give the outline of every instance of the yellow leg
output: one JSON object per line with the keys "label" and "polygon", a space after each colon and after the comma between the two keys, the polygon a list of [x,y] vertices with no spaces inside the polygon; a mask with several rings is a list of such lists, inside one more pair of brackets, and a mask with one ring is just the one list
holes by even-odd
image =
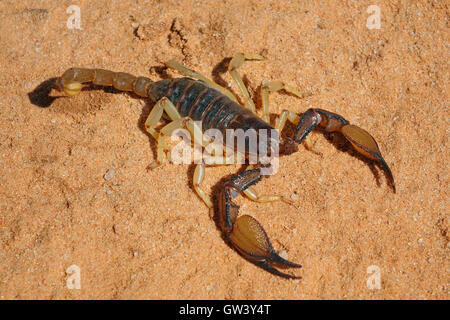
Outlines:
{"label": "yellow leg", "polygon": [[[205,146],[207,145],[208,141],[194,121],[188,117],[181,118],[181,117],[173,103],[166,97],[164,97],[158,101],[150,113],[145,123],[145,128],[157,141],[157,160],[150,164],[150,168],[154,168],[161,164],[164,160],[164,153],[168,150],[164,140],[164,136],[171,135],[176,129],[187,128],[190,132],[195,142],[200,145]],[[161,129],[160,132],[155,131],[155,127],[162,117],[164,112],[167,114],[172,121]]]}
{"label": "yellow leg", "polygon": [[218,90],[234,101],[238,102],[237,101],[236,97],[227,89],[223,87],[211,80],[199,73],[193,70],[187,68],[181,64],[173,60],[169,60],[166,65],[176,70],[185,75],[204,82],[210,86]]}
{"label": "yellow leg", "polygon": [[192,140],[198,145],[205,147],[209,142],[208,137],[204,136],[200,128],[196,124],[190,117],[184,117],[175,120],[171,122],[165,126],[161,129],[158,135],[157,142],[157,159],[156,163],[151,164],[150,167],[154,168],[159,165],[164,161],[164,156],[165,152],[169,151],[164,141],[164,138],[173,134],[177,130],[186,128],[190,132]]}
{"label": "yellow leg", "polygon": [[[157,102],[150,113],[145,123],[145,127],[148,132],[157,140],[157,159],[150,164],[150,168],[154,168],[161,164],[164,160],[164,152],[167,148],[163,139],[162,138],[160,133],[155,130],[156,124],[161,120],[164,110],[171,120],[177,120],[181,118],[181,117],[172,102],[168,98],[164,97]],[[167,131],[174,125],[169,124],[164,127]]]}
{"label": "yellow leg", "polygon": [[255,106],[243,81],[242,78],[238,72],[237,69],[242,66],[245,60],[261,60],[265,58],[261,55],[255,54],[237,53],[232,59],[229,64],[228,69],[232,77],[238,86],[242,95],[244,99],[244,105],[253,112],[255,112]]}
{"label": "yellow leg", "polygon": [[[247,198],[253,201],[258,202],[267,202],[280,201],[280,200],[291,205],[293,205],[293,204],[290,200],[286,199],[282,196],[273,195],[259,196],[255,190],[251,187],[249,187],[243,191]],[[254,165],[248,165],[245,171],[251,170],[254,169]]]}
{"label": "yellow leg", "polygon": [[252,187],[250,187],[244,191],[243,192],[249,199],[258,202],[268,202],[277,201],[281,200],[282,197],[280,196],[259,196],[256,192]]}
{"label": "yellow leg", "polygon": [[214,213],[214,211],[213,204],[208,196],[205,191],[201,188],[201,184],[204,178],[205,173],[205,169],[204,164],[198,164],[195,169],[193,178],[193,182],[194,188],[199,197],[200,197],[209,209],[210,211],[210,216],[212,217]]}
{"label": "yellow leg", "polygon": [[[164,161],[164,156],[167,149],[164,142],[165,137],[173,134],[175,130],[187,128],[196,144],[205,147],[209,142],[208,138],[204,136],[200,129],[190,117],[179,117],[162,128],[157,135],[157,159],[151,166],[152,169]],[[213,215],[213,205],[207,194],[205,192],[200,186],[203,180],[205,172],[203,163],[196,166],[193,179],[194,189],[198,195],[210,209],[210,215]],[[176,116],[172,117],[174,114],[169,102],[169,117],[176,118]],[[162,111],[154,114],[160,114],[159,117],[161,117]],[[154,121],[156,117],[151,120]]]}
{"label": "yellow leg", "polygon": [[[262,99],[263,116],[262,117],[264,121],[268,122],[270,121],[269,114],[269,102],[268,98],[269,92],[275,92],[283,90],[296,96],[303,99],[305,95],[301,93],[293,87],[280,81],[268,81],[263,83],[261,91]],[[296,126],[300,120],[299,116],[293,112],[288,110],[284,110],[276,120],[275,128],[280,132],[282,131],[285,125],[287,120],[288,120]],[[307,149],[319,155],[322,155],[322,153],[316,150],[314,146],[309,135],[303,141]]]}
{"label": "yellow leg", "polygon": [[[305,97],[298,90],[291,86],[280,81],[267,81],[263,82],[261,90],[262,99],[263,117],[262,115],[263,120],[269,123],[270,119],[269,114],[269,103],[268,96],[269,92],[274,92],[282,90],[295,95],[300,98]],[[300,120],[298,118],[297,122]]]}
{"label": "yellow leg", "polygon": [[176,120],[181,118],[181,117],[176,108],[173,104],[167,97],[164,97],[158,101],[153,108],[148,117],[145,123],[145,128],[157,141],[159,134],[155,129],[155,127],[162,117],[164,110],[171,120]]}
{"label": "yellow leg", "polygon": [[[215,166],[231,164],[237,163],[236,158],[238,154],[235,153],[227,158],[223,153],[224,149],[221,149],[222,154],[216,154],[216,150],[211,150],[213,151],[208,161],[204,161],[207,159],[203,159],[203,163],[196,165],[194,173],[193,182],[195,191],[198,195],[208,207],[210,210],[210,216],[212,217],[214,213],[214,208],[212,203],[205,191],[201,188],[201,184],[203,181],[205,173],[205,165],[211,166]],[[203,146],[206,147],[205,143]],[[234,162],[232,161],[234,158]]]}
{"label": "yellow leg", "polygon": [[173,121],[163,127],[158,134],[157,141],[157,158],[149,167],[153,169],[160,165],[165,161],[166,157],[166,152],[169,151],[164,141],[165,137],[171,135],[175,130],[183,128],[184,126],[185,119],[184,118],[180,118],[178,119]]}
{"label": "yellow leg", "polygon": [[256,192],[252,187],[250,187],[243,191],[243,192],[246,196],[249,199],[256,202],[265,202],[282,201],[290,205],[291,205],[295,206],[293,202],[289,200],[282,196],[275,195],[271,195],[259,196]]}
{"label": "yellow leg", "polygon": [[289,110],[283,110],[279,117],[278,117],[276,121],[275,128],[276,129],[280,132],[282,131],[285,125],[287,120],[288,120],[294,124],[295,125],[297,125],[300,120],[300,117],[296,114],[293,112]]}

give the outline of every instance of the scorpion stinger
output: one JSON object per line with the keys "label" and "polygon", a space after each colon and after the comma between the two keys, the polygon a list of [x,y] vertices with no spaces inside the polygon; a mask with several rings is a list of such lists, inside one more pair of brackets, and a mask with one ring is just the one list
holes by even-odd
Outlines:
{"label": "scorpion stinger", "polygon": [[309,133],[317,127],[322,129],[327,132],[339,132],[343,134],[345,138],[349,141],[358,152],[369,159],[377,161],[387,174],[390,183],[395,194],[396,191],[394,179],[391,170],[383,158],[376,141],[368,132],[358,126],[352,125],[345,119],[339,115],[322,109],[314,109],[310,108],[304,113],[300,119],[295,130],[294,139],[296,142],[300,143],[306,138]]}
{"label": "scorpion stinger", "polygon": [[297,279],[301,277],[283,273],[274,267],[288,268],[290,267],[299,268],[302,265],[285,260],[276,253],[265,231],[258,221],[249,215],[243,215],[238,217],[239,206],[232,202],[233,199],[252,185],[255,184],[261,180],[261,173],[259,168],[246,171],[236,175],[227,181],[221,192],[219,200],[219,214],[220,226],[224,233],[225,237],[236,250],[246,259],[269,272],[282,277]]}

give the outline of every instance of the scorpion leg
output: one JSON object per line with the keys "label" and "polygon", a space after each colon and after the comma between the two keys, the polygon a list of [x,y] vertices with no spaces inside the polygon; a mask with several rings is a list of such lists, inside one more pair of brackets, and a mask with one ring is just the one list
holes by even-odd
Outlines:
{"label": "scorpion leg", "polygon": [[[268,98],[269,92],[276,92],[282,90],[294,95],[301,99],[305,97],[305,94],[300,93],[296,88],[283,82],[279,81],[267,81],[263,83],[261,89],[261,96],[263,112],[263,120],[269,123],[270,119],[269,112],[269,102]],[[282,131],[285,125],[287,120],[288,120],[295,125],[299,122],[300,118],[297,114],[289,110],[283,110],[279,117],[278,117],[276,121],[275,128],[280,132]],[[309,135],[304,141],[308,150],[311,150],[315,153],[321,155],[321,153],[315,150],[314,145],[310,140]]]}
{"label": "scorpion leg", "polygon": [[[150,168],[154,168],[161,164],[164,160],[164,152],[167,148],[162,136],[161,137],[161,132],[157,132],[155,128],[158,123],[161,120],[164,110],[171,120],[177,120],[181,118],[181,117],[172,102],[168,98],[164,97],[157,102],[150,113],[145,123],[145,127],[148,132],[157,140],[157,160],[152,162],[150,165]],[[168,124],[162,129],[166,128],[166,132],[174,125],[167,127],[172,124]]]}
{"label": "scorpion leg", "polygon": [[[214,217],[214,209],[212,201],[210,199],[206,193],[201,187],[201,183],[203,182],[205,174],[205,164],[201,163],[196,165],[193,178],[193,185],[194,189],[198,195],[203,201],[209,209],[210,211],[210,217]],[[223,158],[221,157],[216,157],[216,162],[209,165],[225,165],[227,164]]]}
{"label": "scorpion leg", "polygon": [[[173,132],[180,129],[187,128],[196,143],[205,147],[208,142],[207,138],[202,133],[200,129],[191,118],[187,117],[179,118],[171,122],[162,128],[158,134],[157,139],[157,160],[152,163],[149,167],[154,168],[159,165],[164,161],[164,153],[168,150],[164,142],[164,137],[173,134]],[[210,210],[210,216],[213,216],[213,204],[204,190],[200,186],[204,178],[205,173],[204,164],[198,164],[195,169],[193,179],[193,187],[199,197],[200,197]]]}
{"label": "scorpion leg", "polygon": [[210,216],[211,218],[214,214],[214,210],[212,201],[210,199],[203,189],[200,186],[204,178],[205,173],[205,169],[204,164],[197,164],[195,168],[193,179],[193,185],[195,190],[198,195],[203,201],[206,204],[210,211]]}
{"label": "scorpion leg", "polygon": [[283,110],[279,117],[277,118],[275,128],[280,132],[283,130],[287,121],[288,120],[295,125],[297,125],[300,120],[300,117],[295,113],[289,110]]}
{"label": "scorpion leg", "polygon": [[[158,140],[157,155],[158,153],[157,161],[151,164],[152,169],[153,168],[160,164],[163,160],[164,153],[167,149],[164,143],[163,137],[170,135],[176,130],[184,128],[188,129],[196,144],[204,147],[207,145],[208,141],[199,128],[192,119],[188,117],[180,118],[173,121],[167,125],[163,127],[158,135]],[[193,179],[193,185],[194,189],[199,197],[200,197],[210,210],[210,214],[212,217],[213,209],[213,204],[209,198],[204,190],[200,186],[203,180],[205,172],[203,164],[198,164],[195,169]]]}
{"label": "scorpion leg", "polygon": [[[187,128],[190,132],[195,142],[203,146],[207,145],[207,140],[202,133],[201,129],[199,128],[191,118],[187,117],[182,118],[173,104],[167,97],[162,97],[155,105],[149,115],[145,123],[145,128],[157,141],[157,160],[150,164],[150,168],[154,168],[161,164],[164,160],[164,153],[168,150],[164,141],[164,137],[172,134],[177,129]],[[166,125],[158,133],[154,128],[161,119],[164,111],[172,121]]]}
{"label": "scorpion leg", "polygon": [[[249,199],[256,202],[265,202],[282,201],[289,204],[290,205],[294,205],[291,201],[287,199],[282,196],[276,195],[269,195],[261,196],[253,189],[254,188],[250,186],[246,188],[246,189],[242,191],[248,199]],[[253,165],[249,165],[246,169],[246,171],[254,169]]]}
{"label": "scorpion leg", "polygon": [[308,109],[302,116],[299,121],[293,139],[299,143],[303,141],[308,134],[317,127],[322,129],[327,132],[340,132],[353,146],[358,152],[367,158],[376,161],[385,171],[395,194],[396,191],[394,179],[391,170],[383,158],[375,140],[368,132],[361,128],[351,124],[341,116],[322,109]]}
{"label": "scorpion leg", "polygon": [[234,96],[232,92],[216,83],[208,78],[197,72],[184,66],[181,64],[173,60],[169,60],[166,64],[167,66],[176,70],[185,75],[204,82],[208,85],[218,90],[234,101],[237,102],[237,100],[235,96]]}
{"label": "scorpion leg", "polygon": [[225,237],[234,248],[245,258],[256,265],[268,271],[273,274],[286,278],[301,278],[280,271],[275,267],[286,268],[293,267],[298,269],[301,265],[285,260],[276,253],[265,231],[258,221],[249,215],[245,215],[238,217],[239,206],[232,202],[233,199],[261,179],[260,168],[246,171],[236,175],[226,182],[224,187],[220,194],[219,207],[219,213],[220,225]]}
{"label": "scorpion leg", "polygon": [[167,97],[164,97],[157,101],[155,105],[151,111],[145,123],[145,128],[157,141],[159,134],[155,129],[155,127],[162,117],[164,110],[171,120],[176,120],[181,118],[181,117],[173,104]]}
{"label": "scorpion leg", "polygon": [[[193,183],[194,189],[198,195],[203,201],[210,210],[210,216],[212,217],[214,213],[213,208],[213,204],[208,196],[205,191],[201,188],[201,184],[203,181],[205,173],[205,164],[201,163],[196,165],[193,178]],[[291,205],[293,205],[293,203],[287,199],[282,196],[275,195],[271,195],[259,196],[255,190],[251,187],[249,187],[243,191],[247,198],[253,201],[258,202],[265,202],[282,201]],[[224,161],[219,159],[217,163],[211,165],[225,165]]]}
{"label": "scorpion leg", "polygon": [[282,196],[278,195],[268,195],[260,196],[252,187],[248,187],[247,189],[243,191],[244,195],[250,200],[256,202],[264,203],[267,202],[281,201],[292,206],[297,207],[294,202]]}
{"label": "scorpion leg", "polygon": [[296,96],[303,99],[305,95],[301,93],[296,89],[292,86],[280,81],[264,81],[261,87],[261,96],[263,112],[263,117],[262,115],[263,120],[269,123],[270,119],[269,114],[269,103],[268,96],[269,92],[274,92],[278,91],[283,90]]}
{"label": "scorpion leg", "polygon": [[255,113],[255,106],[243,81],[242,78],[238,72],[237,69],[242,66],[245,60],[261,60],[265,58],[261,55],[257,54],[237,53],[231,60],[228,67],[228,70],[234,80],[238,86],[242,95],[244,99],[244,105],[254,113]]}
{"label": "scorpion leg", "polygon": [[280,200],[285,202],[291,204],[288,200],[281,196],[275,195],[271,195],[259,196],[255,190],[251,187],[250,187],[243,191],[243,193],[251,200],[257,202],[267,202],[280,201]]}
{"label": "scorpion leg", "polygon": [[[282,90],[294,95],[301,99],[305,97],[305,94],[300,93],[296,88],[283,82],[279,81],[267,81],[263,83],[261,89],[261,96],[263,112],[263,120],[269,123],[270,119],[269,112],[269,102],[268,98],[269,92],[276,92]],[[280,132],[282,131],[285,125],[287,120],[288,120],[296,126],[300,120],[299,116],[293,112],[289,110],[283,110],[279,117],[278,117],[276,121],[275,128]],[[309,135],[304,141],[305,144],[308,150],[310,150],[319,155],[323,155],[314,148],[314,144],[310,140]]]}

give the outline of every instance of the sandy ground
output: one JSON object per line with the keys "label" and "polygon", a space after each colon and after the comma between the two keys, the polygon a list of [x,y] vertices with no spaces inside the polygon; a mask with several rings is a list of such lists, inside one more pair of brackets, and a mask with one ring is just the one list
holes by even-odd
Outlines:
{"label": "sandy ground", "polygon": [[[366,10],[374,1],[139,1],[76,1],[81,11],[81,30],[67,28],[68,8],[74,1],[0,1],[0,93],[0,299],[48,298],[53,299],[107,298],[194,299],[449,299],[449,177],[448,173],[449,81],[449,10],[444,1],[377,1],[381,16],[381,29],[369,29],[366,24],[370,15]],[[293,199],[295,207],[284,203],[260,204],[243,199],[241,212],[255,216],[267,230],[275,248],[304,267],[294,271],[302,280],[285,280],[271,275],[243,259],[222,240],[221,233],[192,188],[193,166],[166,164],[152,171],[147,168],[155,157],[155,143],[142,128],[151,105],[128,94],[100,90],[86,91],[76,97],[52,99],[47,96],[52,80],[71,66],[98,67],[148,76],[153,80],[180,75],[163,67],[168,58],[178,60],[239,92],[224,68],[235,52],[258,53],[267,50],[266,61],[246,63],[241,70],[254,97],[262,80],[284,80],[310,96],[301,100],[285,94],[271,94],[271,112],[276,115],[286,108],[298,113],[315,106],[338,113],[374,135],[396,180],[397,194],[392,192],[383,173],[360,159],[340,137],[311,134],[322,157],[301,147],[299,152],[281,159],[279,173],[255,186],[261,194],[274,193]],[[225,176],[238,171],[239,166],[208,168],[204,188],[209,192]],[[73,269],[80,268],[81,289],[69,289],[74,278]]]}

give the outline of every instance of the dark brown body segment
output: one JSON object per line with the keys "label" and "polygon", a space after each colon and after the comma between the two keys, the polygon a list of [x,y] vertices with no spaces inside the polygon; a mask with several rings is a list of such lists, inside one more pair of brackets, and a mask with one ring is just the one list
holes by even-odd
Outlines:
{"label": "dark brown body segment", "polygon": [[225,95],[201,81],[185,77],[176,79],[164,80],[156,82],[152,85],[151,93],[152,97],[156,100],[166,97],[174,104],[182,117],[189,117],[195,121],[201,121],[203,131],[213,128],[217,129],[224,133],[226,129],[242,129],[245,131],[248,129],[253,129],[257,131],[260,129],[266,129],[270,130],[274,128],[262,120],[249,110],[229,98]]}

